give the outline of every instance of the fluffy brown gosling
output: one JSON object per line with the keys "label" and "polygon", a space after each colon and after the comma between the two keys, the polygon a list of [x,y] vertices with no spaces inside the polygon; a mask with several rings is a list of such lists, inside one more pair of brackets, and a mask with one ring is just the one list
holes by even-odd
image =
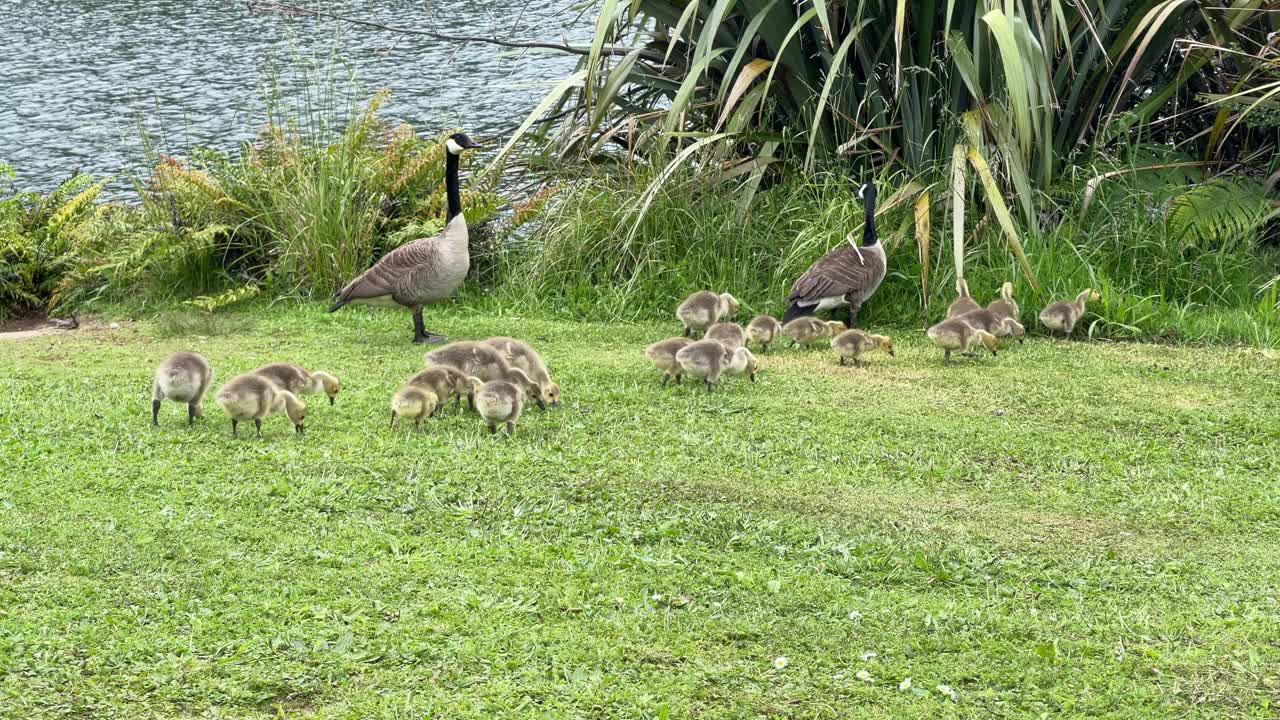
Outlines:
{"label": "fluffy brown gosling", "polygon": [[1067,336],[1071,335],[1075,326],[1085,313],[1087,302],[1100,299],[1099,293],[1092,289],[1086,289],[1077,296],[1074,301],[1057,301],[1048,305],[1039,313],[1040,322],[1052,331],[1059,332]]}
{"label": "fluffy brown gosling", "polygon": [[257,437],[261,438],[261,422],[264,417],[283,411],[292,422],[298,434],[303,434],[306,411],[306,405],[292,393],[283,389],[267,378],[255,373],[246,373],[232,379],[218,390],[215,399],[231,419],[233,437],[238,437],[237,427],[240,421],[254,420]]}
{"label": "fluffy brown gosling", "polygon": [[984,330],[999,338],[1006,337],[1014,337],[1022,344],[1025,334],[1025,329],[1018,321],[1011,317],[1000,315],[986,309],[980,309],[963,314],[957,318],[976,328]]}
{"label": "fluffy brown gosling", "polygon": [[882,350],[892,357],[896,356],[892,339],[888,336],[871,334],[855,329],[843,332],[831,340],[831,346],[839,355],[839,365],[844,366],[847,360],[852,360],[855,367],[862,367],[861,356],[877,349]]}
{"label": "fluffy brown gosling", "polygon": [[[482,342],[458,341],[426,353],[425,358],[426,365],[443,365],[452,367],[468,376],[477,377],[486,382],[504,380],[508,378],[511,366],[499,350]],[[470,409],[475,409],[473,390],[468,390],[468,402]]]}
{"label": "fluffy brown gosling", "polygon": [[738,301],[730,294],[726,293],[717,294],[710,291],[700,291],[689,296],[677,308],[677,316],[684,327],[684,336],[689,337],[695,331],[701,332],[723,319],[736,315],[739,307]]}
{"label": "fluffy brown gosling", "polygon": [[425,386],[410,384],[398,390],[392,398],[391,403],[390,428],[394,430],[398,416],[413,420],[415,431],[420,430],[421,422],[424,418],[432,417],[440,403],[437,395]]}
{"label": "fluffy brown gosling", "polygon": [[704,339],[715,340],[731,350],[735,350],[746,346],[747,338],[746,331],[738,323],[722,322],[713,325],[707,329]]}
{"label": "fluffy brown gosling", "polygon": [[998,339],[992,334],[980,328],[976,328],[957,318],[941,322],[928,329],[927,335],[934,344],[945,351],[945,365],[949,366],[952,352],[958,351],[968,355],[976,355],[972,350],[980,344],[990,351],[993,356],[997,355]]}
{"label": "fluffy brown gosling", "polygon": [[1008,317],[1017,320],[1020,318],[1020,309],[1013,296],[1014,287],[1012,283],[1007,281],[1002,284],[999,298],[994,300],[989,303],[986,309],[991,312],[999,316]]}
{"label": "fluffy brown gosling", "polygon": [[526,395],[529,394],[528,388],[535,384],[521,369],[513,369],[510,374],[510,380],[492,381],[483,383],[475,390],[475,400],[476,408],[485,424],[489,427],[491,434],[496,434],[498,424],[505,424],[509,435],[513,434],[522,412]]}
{"label": "fluffy brown gosling", "polygon": [[682,381],[683,371],[676,357],[678,352],[693,342],[685,337],[673,337],[649,345],[645,350],[645,354],[657,369],[663,371],[662,388],[666,387],[671,379],[675,379],[675,384],[679,385]]}
{"label": "fluffy brown gosling", "polygon": [[762,353],[766,352],[769,345],[782,334],[782,324],[775,318],[769,315],[757,315],[750,323],[746,329],[748,343],[755,343]]}
{"label": "fluffy brown gosling", "polygon": [[753,383],[758,369],[757,361],[750,351],[744,347],[731,350],[714,340],[702,340],[688,345],[677,352],[676,357],[684,374],[703,379],[708,393],[712,392],[723,373],[734,375],[747,374]]}
{"label": "fluffy brown gosling", "polygon": [[271,379],[284,389],[296,395],[314,394],[323,392],[329,397],[329,404],[333,405],[340,390],[341,385],[337,378],[324,371],[309,371],[298,365],[291,363],[272,363],[259,368],[253,372]]}
{"label": "fluffy brown gosling", "polygon": [[206,359],[194,352],[181,351],[172,354],[161,363],[156,372],[153,384],[152,417],[152,426],[158,426],[158,414],[162,399],[167,399],[188,404],[188,427],[193,426],[195,418],[203,416],[203,400],[212,380],[213,374],[211,367]]}
{"label": "fluffy brown gosling", "polygon": [[451,397],[455,401],[455,411],[459,408],[462,397],[471,395],[472,386],[467,375],[450,366],[440,365],[435,365],[418,372],[408,380],[407,384],[424,387],[437,397],[437,406],[434,412],[440,412]]}
{"label": "fluffy brown gosling", "polygon": [[946,317],[948,319],[954,318],[972,311],[981,309],[981,305],[974,300],[971,295],[966,281],[962,278],[957,278],[956,283],[957,298],[948,306]]}
{"label": "fluffy brown gosling", "polygon": [[561,390],[559,385],[553,381],[546,365],[542,358],[530,344],[514,338],[503,336],[488,338],[485,343],[499,350],[511,366],[522,370],[540,387],[540,395],[535,398],[540,408],[545,410],[547,406],[558,406],[561,398]]}
{"label": "fluffy brown gosling", "polygon": [[792,340],[791,348],[798,344],[806,346],[815,344],[840,332],[844,331],[845,327],[844,323],[836,321],[825,322],[811,316],[803,316],[786,323],[782,328],[782,334]]}

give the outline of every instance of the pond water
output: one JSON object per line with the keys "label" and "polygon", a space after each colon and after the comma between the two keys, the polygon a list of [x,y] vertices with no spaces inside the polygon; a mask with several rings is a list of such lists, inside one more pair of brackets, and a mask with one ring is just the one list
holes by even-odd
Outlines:
{"label": "pond water", "polygon": [[[266,116],[265,92],[274,84],[281,88],[286,112],[295,102],[307,67],[313,76],[331,75],[342,97],[361,102],[381,87],[395,91],[383,112],[414,124],[421,134],[458,126],[477,136],[509,132],[549,89],[548,83],[572,71],[576,58],[546,51],[505,51],[485,43],[453,44],[422,37],[359,29],[335,20],[286,16],[240,0],[0,0],[0,160],[17,169],[19,189],[48,189],[78,170],[98,175],[116,175],[143,167],[144,133],[159,151],[180,155],[198,144],[229,150],[254,135]],[[296,3],[409,28],[427,26],[446,33],[527,40],[589,42],[593,16],[581,17],[568,0],[452,0],[432,3],[404,0],[332,0],[322,3]]]}

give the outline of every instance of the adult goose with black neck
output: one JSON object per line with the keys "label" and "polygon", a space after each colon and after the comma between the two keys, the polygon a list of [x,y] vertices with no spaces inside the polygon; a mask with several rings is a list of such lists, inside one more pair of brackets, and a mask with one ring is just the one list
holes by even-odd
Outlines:
{"label": "adult goose with black neck", "polygon": [[381,258],[373,266],[342,288],[329,310],[333,312],[350,303],[411,308],[413,312],[415,343],[442,343],[447,337],[425,330],[422,306],[447,299],[462,283],[469,269],[468,231],[461,204],[459,181],[459,157],[466,149],[480,147],[464,133],[455,133],[446,140],[446,179],[448,214],[444,230],[436,236],[414,240],[395,249]]}
{"label": "adult goose with black neck", "polygon": [[789,306],[785,313],[784,322],[821,311],[848,307],[848,326],[853,327],[860,307],[875,293],[885,276],[887,267],[885,251],[879,240],[875,222],[876,190],[874,183],[867,183],[860,188],[858,194],[864,205],[865,220],[861,247],[848,244],[831,251],[814,263],[794,284],[788,298]]}

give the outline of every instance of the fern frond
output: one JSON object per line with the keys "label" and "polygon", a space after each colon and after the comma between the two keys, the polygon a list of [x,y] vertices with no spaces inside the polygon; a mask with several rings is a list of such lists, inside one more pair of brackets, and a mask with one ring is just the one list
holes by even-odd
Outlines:
{"label": "fern frond", "polygon": [[1171,235],[1186,244],[1224,250],[1255,242],[1272,208],[1261,184],[1247,178],[1219,179],[1197,185],[1172,199],[1166,217],[1167,227]]}

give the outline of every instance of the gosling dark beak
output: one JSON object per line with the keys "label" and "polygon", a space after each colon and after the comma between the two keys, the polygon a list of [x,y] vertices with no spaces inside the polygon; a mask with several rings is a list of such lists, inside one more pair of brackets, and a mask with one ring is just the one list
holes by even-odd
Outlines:
{"label": "gosling dark beak", "polygon": [[756,381],[756,373],[751,373],[749,376],[750,381],[753,383],[757,382]]}
{"label": "gosling dark beak", "polygon": [[334,405],[336,400],[335,396],[329,396],[329,403],[332,407]]}
{"label": "gosling dark beak", "polygon": [[299,424],[295,426],[296,432],[299,436],[304,434],[304,426],[303,424]]}
{"label": "gosling dark beak", "polygon": [[997,358],[998,354],[997,352],[994,348],[991,352],[992,356]]}
{"label": "gosling dark beak", "polygon": [[539,407],[539,409],[545,411],[547,408],[547,404],[541,399],[536,400]]}
{"label": "gosling dark beak", "polygon": [[896,359],[896,353],[892,350],[890,350],[888,354],[889,354],[890,357],[895,357]]}
{"label": "gosling dark beak", "polygon": [[554,401],[551,403],[552,407],[557,407],[560,405],[560,401],[556,400],[558,401]]}
{"label": "gosling dark beak", "polygon": [[1018,337],[1020,338],[1017,338],[1019,344],[1021,345],[1024,343],[1024,339],[1022,337]]}

